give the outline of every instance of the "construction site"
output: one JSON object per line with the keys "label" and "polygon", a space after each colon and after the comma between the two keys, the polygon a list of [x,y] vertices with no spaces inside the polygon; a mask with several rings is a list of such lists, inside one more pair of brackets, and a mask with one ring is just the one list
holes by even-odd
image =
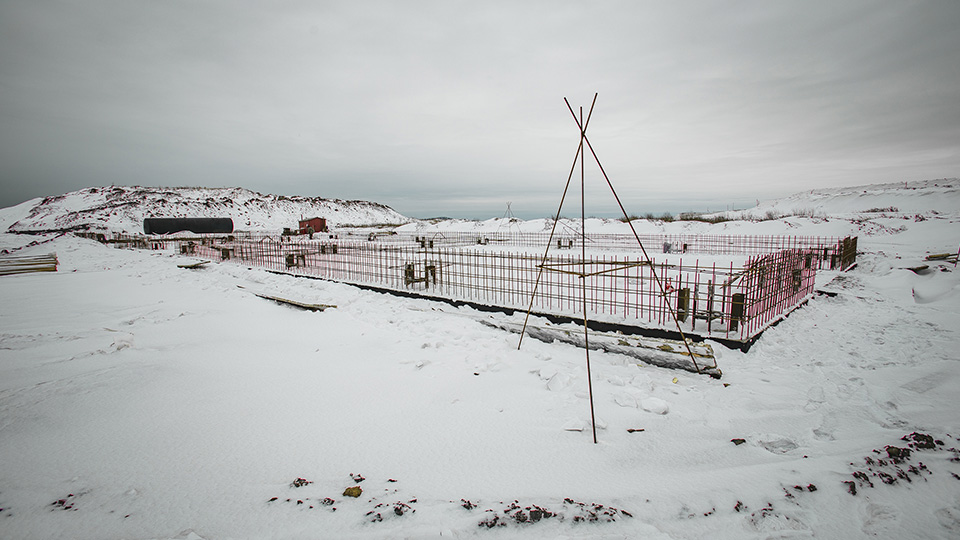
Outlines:
{"label": "construction site", "polygon": [[[246,233],[154,237],[117,235],[99,239],[122,246],[169,250],[182,255],[258,267],[277,272],[341,282],[388,292],[505,311],[526,311],[560,320],[581,320],[584,297],[590,322],[640,334],[672,333],[675,328],[671,310],[687,335],[715,339],[746,348],[761,332],[807,300],[813,294],[816,270],[844,270],[855,263],[857,238],[768,236],[758,237],[741,236],[651,235],[640,238],[644,244],[659,247],[657,255],[646,262],[637,252],[635,238],[627,235],[572,235],[554,240],[553,253],[545,256],[532,249],[545,243],[547,234],[450,232],[426,236],[354,231],[305,237]],[[599,269],[584,277],[576,268]],[[655,274],[662,281],[663,291],[656,285]]]}
{"label": "construction site", "polygon": [[[550,232],[530,233],[508,230],[486,233],[452,231],[401,235],[394,230],[358,229],[328,231],[324,218],[301,219],[297,235],[288,227],[281,236],[260,233],[200,234],[221,232],[221,223],[186,223],[161,219],[145,220],[143,231],[176,229],[193,231],[194,236],[117,236],[112,240],[122,245],[167,249],[212,261],[232,261],[273,271],[342,282],[386,292],[468,305],[484,310],[527,313],[520,332],[522,341],[531,314],[556,322],[583,322],[585,348],[589,350],[587,331],[593,329],[681,340],[691,361],[695,356],[687,337],[709,338],[746,350],[759,334],[812,296],[817,269],[847,269],[856,262],[857,238],[770,236],[683,235],[638,235],[586,133],[597,99],[596,93],[585,116],[582,106],[577,113],[567,99],[563,99],[579,131],[579,142]],[[585,162],[589,152],[632,234],[588,234],[586,229]],[[563,220],[561,216],[577,170],[580,177],[579,220]]]}

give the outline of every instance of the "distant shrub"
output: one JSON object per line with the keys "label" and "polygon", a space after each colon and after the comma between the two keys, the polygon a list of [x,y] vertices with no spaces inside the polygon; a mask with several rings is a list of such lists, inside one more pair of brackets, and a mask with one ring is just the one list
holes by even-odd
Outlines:
{"label": "distant shrub", "polygon": [[791,216],[813,218],[816,214],[815,210],[811,208],[806,208],[804,209],[800,209],[795,211],[790,214]]}
{"label": "distant shrub", "polygon": [[642,219],[639,215],[633,214],[626,218],[622,217],[618,218],[618,220],[625,223],[627,222],[631,222],[636,220],[643,219],[650,221],[657,221],[657,220],[670,222],[674,220],[674,217],[669,213],[664,213],[659,216],[651,212],[648,212],[643,215]]}
{"label": "distant shrub", "polygon": [[865,213],[869,213],[892,212],[899,212],[898,208],[893,206],[888,207],[878,208],[872,208],[864,211]]}
{"label": "distant shrub", "polygon": [[776,220],[788,217],[797,217],[814,218],[818,216],[815,210],[811,208],[805,208],[803,209],[798,209],[786,214],[781,213],[774,210],[767,210],[763,217],[759,218],[760,221]]}
{"label": "distant shrub", "polygon": [[724,214],[707,215],[695,212],[684,212],[679,215],[678,220],[681,221],[694,221],[706,223],[715,224],[730,221],[730,219]]}

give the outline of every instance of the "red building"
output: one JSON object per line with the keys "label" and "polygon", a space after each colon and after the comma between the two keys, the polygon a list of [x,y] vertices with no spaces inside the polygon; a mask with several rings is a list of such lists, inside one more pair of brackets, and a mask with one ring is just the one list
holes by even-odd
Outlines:
{"label": "red building", "polygon": [[326,220],[323,218],[316,217],[299,221],[299,234],[309,234],[313,232],[327,232]]}

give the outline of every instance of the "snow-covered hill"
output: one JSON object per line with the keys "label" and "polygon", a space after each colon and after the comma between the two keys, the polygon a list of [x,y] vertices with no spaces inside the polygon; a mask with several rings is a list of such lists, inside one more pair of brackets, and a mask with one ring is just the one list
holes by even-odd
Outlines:
{"label": "snow-covered hill", "polygon": [[[936,252],[956,250],[959,233],[950,225],[960,221],[960,180],[954,178],[914,182],[813,190],[770,201],[763,201],[754,208],[686,218],[678,216],[672,221],[657,219],[636,219],[629,224],[618,219],[589,218],[585,224],[588,234],[632,234],[631,228],[641,235],[671,234],[732,235],[773,235],[841,237],[847,236],[874,237],[872,241],[883,244],[894,253],[903,249]],[[554,225],[551,219],[526,220],[495,218],[482,221],[452,220],[439,221],[416,220],[399,227],[398,231],[425,235],[440,234],[449,231],[471,231],[479,233],[514,232],[549,232]],[[562,220],[556,234],[568,235],[579,230],[579,220]]]}
{"label": "snow-covered hill", "polygon": [[[553,223],[548,219],[524,220],[496,218],[480,221],[453,219],[439,222],[410,219],[384,205],[374,202],[263,194],[242,188],[175,188],[110,186],[88,188],[58,196],[30,200],[16,206],[0,209],[0,232],[46,231],[82,228],[139,233],[145,217],[230,217],[238,230],[275,231],[294,226],[301,217],[324,217],[330,226],[404,224],[400,231],[428,233],[432,231],[515,231],[530,232],[549,231]],[[812,190],[798,193],[779,199],[762,201],[754,208],[712,214],[731,220],[720,225],[721,231],[707,224],[694,221],[635,221],[634,227],[645,233],[696,234],[756,234],[756,221],[782,217],[841,218],[859,223],[866,218],[960,217],[960,178]],[[617,219],[591,219],[586,226],[591,233],[629,233],[629,227]],[[840,223],[835,222],[816,233],[827,235],[848,235]],[[778,234],[790,234],[797,225],[783,221]],[[577,228],[576,224],[568,223],[565,228]],[[761,227],[769,234],[769,223]]]}
{"label": "snow-covered hill", "polygon": [[174,188],[113,186],[109,187],[92,187],[58,196],[36,199],[0,211],[0,228],[13,232],[86,228],[111,231],[142,232],[143,219],[149,217],[219,217],[232,218],[237,230],[280,230],[285,227],[296,227],[299,218],[324,217],[330,226],[349,225],[400,224],[411,220],[380,203],[311,197],[267,195],[241,188]]}
{"label": "snow-covered hill", "polygon": [[755,208],[725,213],[726,217],[733,219],[761,219],[770,215],[780,216],[795,215],[818,216],[846,216],[853,214],[887,213],[892,214],[931,214],[960,215],[960,178],[945,178],[932,180],[868,185],[814,190],[797,193],[780,199],[761,201]]}

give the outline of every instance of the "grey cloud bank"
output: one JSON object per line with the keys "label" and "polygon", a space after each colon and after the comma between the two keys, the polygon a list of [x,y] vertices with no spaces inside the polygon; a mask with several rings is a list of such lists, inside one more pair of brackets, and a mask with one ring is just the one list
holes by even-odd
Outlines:
{"label": "grey cloud bank", "polygon": [[[954,2],[538,2],[278,2],[274,3],[85,1],[57,2],[0,2],[0,207],[99,184],[240,186],[264,192],[377,201],[412,216],[491,217],[503,214],[508,200],[519,217],[539,217],[555,212],[579,139],[562,97],[587,108],[595,91],[600,95],[587,133],[630,212],[720,209],[813,188],[957,176],[960,165],[960,41],[960,3]],[[595,167],[587,166],[588,214],[613,216],[616,210]]]}

